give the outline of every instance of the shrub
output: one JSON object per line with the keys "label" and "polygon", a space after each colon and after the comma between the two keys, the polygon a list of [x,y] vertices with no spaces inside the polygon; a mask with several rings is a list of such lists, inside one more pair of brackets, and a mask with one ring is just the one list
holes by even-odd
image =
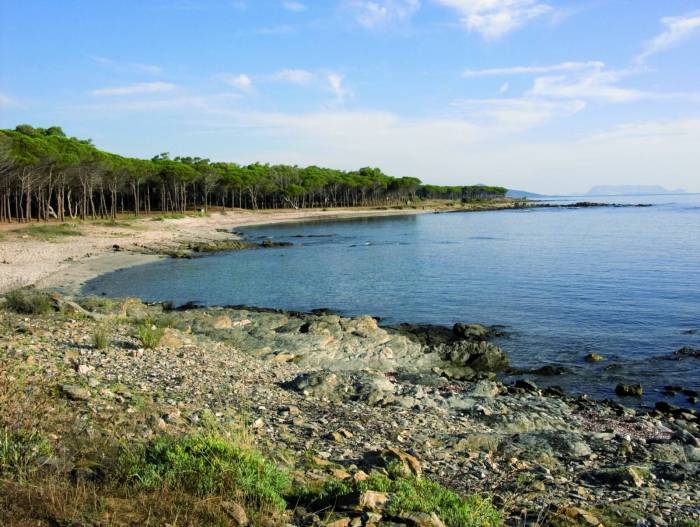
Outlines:
{"label": "shrub", "polygon": [[94,348],[99,350],[104,349],[109,345],[110,339],[110,335],[108,331],[105,327],[97,327],[94,331],[91,337],[92,344]]}
{"label": "shrub", "polygon": [[283,495],[289,486],[287,475],[256,451],[216,434],[179,437],[163,437],[131,450],[124,450],[119,459],[118,474],[121,481],[138,489],[184,491],[202,497],[214,495],[227,496],[261,507],[269,507],[282,511],[286,505]]}
{"label": "shrub", "polygon": [[155,325],[150,321],[146,321],[138,326],[137,338],[145,349],[154,349],[159,345],[160,341],[163,336],[165,329]]}
{"label": "shrub", "polygon": [[30,314],[37,315],[49,313],[53,310],[53,305],[51,299],[48,294],[43,292],[24,289],[8,292],[5,296],[6,302],[5,307],[19,314]]}

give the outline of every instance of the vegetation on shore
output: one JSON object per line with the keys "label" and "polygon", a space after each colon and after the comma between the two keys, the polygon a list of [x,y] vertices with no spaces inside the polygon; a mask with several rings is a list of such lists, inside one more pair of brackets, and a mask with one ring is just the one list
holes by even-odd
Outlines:
{"label": "vegetation on shore", "polygon": [[67,137],[60,127],[36,128],[29,125],[18,125],[15,130],[0,130],[0,222],[59,219],[115,218],[117,214],[163,212],[163,218],[176,217],[190,210],[207,209],[212,206],[255,209],[266,208],[318,208],[364,206],[399,206],[427,199],[444,199],[468,201],[501,198],[506,194],[506,188],[482,185],[462,186],[428,186],[415,177],[390,177],[377,168],[366,167],[350,172],[315,166],[303,167],[254,163],[249,165],[211,161],[197,157],[170,157],[166,152],[148,160],[128,158],[99,150],[90,141]]}

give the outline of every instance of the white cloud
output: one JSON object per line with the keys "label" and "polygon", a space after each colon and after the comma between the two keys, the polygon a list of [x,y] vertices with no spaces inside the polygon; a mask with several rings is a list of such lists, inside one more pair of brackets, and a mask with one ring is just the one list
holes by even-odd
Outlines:
{"label": "white cloud", "polygon": [[173,84],[164,82],[150,82],[146,83],[139,83],[123,86],[102,88],[93,90],[89,93],[94,96],[119,96],[143,94],[168,92],[173,90],[177,87]]}
{"label": "white cloud", "polygon": [[300,85],[307,85],[312,83],[316,78],[315,74],[306,70],[300,69],[283,69],[276,72],[270,76],[270,79],[277,81]]}
{"label": "white cloud", "polygon": [[140,73],[155,76],[161,75],[163,72],[163,68],[157,65],[134,62],[121,62],[105,57],[95,55],[90,57],[92,61],[99,65],[111,68],[117,71],[122,71]]}
{"label": "white cloud", "polygon": [[433,0],[439,4],[456,10],[461,14],[461,23],[471,31],[479,32],[485,39],[496,39],[551,11],[551,6],[536,0]]}
{"label": "white cloud", "polygon": [[696,34],[700,33],[700,11],[695,11],[685,15],[673,17],[665,17],[661,19],[661,23],[665,27],[664,31],[645,44],[644,49],[641,54],[636,57],[636,61],[640,63],[644,62],[649,56],[664,51],[673,47]]}
{"label": "white cloud", "polygon": [[554,118],[570,116],[584,109],[586,105],[584,101],[579,100],[565,101],[555,101],[524,97],[519,98],[489,99],[466,99],[455,101],[452,106],[461,110],[469,120],[483,127],[488,128],[489,136],[496,136],[505,132],[523,131],[545,123]]}
{"label": "white cloud", "polygon": [[655,93],[629,88],[621,87],[617,85],[621,79],[631,73],[627,71],[606,70],[601,67],[590,71],[578,72],[571,75],[547,76],[536,78],[532,88],[527,95],[561,99],[577,99],[594,100],[599,102],[622,103],[657,97]]}
{"label": "white cloud", "polygon": [[221,80],[230,86],[242,91],[247,92],[251,91],[253,88],[253,84],[252,80],[249,76],[245,74],[231,75],[220,75]]}
{"label": "white cloud", "polygon": [[335,95],[337,102],[342,103],[348,97],[352,95],[352,92],[348,90],[343,86],[343,82],[344,78],[342,75],[335,73],[328,73],[326,77],[327,82],[328,86]]}
{"label": "white cloud", "polygon": [[284,9],[295,12],[299,12],[303,11],[307,9],[306,5],[300,2],[296,1],[283,1],[282,5]]}
{"label": "white cloud", "polygon": [[540,66],[519,66],[483,69],[479,70],[468,69],[463,72],[462,76],[467,78],[476,77],[499,76],[504,76],[528,74],[539,74],[557,72],[565,72],[589,69],[599,69],[604,67],[604,63],[597,61],[589,61],[587,62],[565,62],[557,64]]}
{"label": "white cloud", "polygon": [[510,88],[510,85],[507,81],[503,83],[499,89],[499,93],[502,94],[503,94],[507,93]]}
{"label": "white cloud", "polygon": [[346,4],[349,9],[354,12],[356,21],[361,25],[367,28],[374,28],[382,26],[392,22],[402,22],[410,18],[420,7],[420,0],[349,0]]}

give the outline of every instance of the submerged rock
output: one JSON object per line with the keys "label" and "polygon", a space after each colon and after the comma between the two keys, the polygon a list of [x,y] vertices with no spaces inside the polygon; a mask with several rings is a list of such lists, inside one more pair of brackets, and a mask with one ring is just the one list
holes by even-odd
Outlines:
{"label": "submerged rock", "polygon": [[626,396],[633,396],[638,397],[643,395],[643,387],[639,384],[618,384],[615,389],[615,393],[619,396],[623,397]]}

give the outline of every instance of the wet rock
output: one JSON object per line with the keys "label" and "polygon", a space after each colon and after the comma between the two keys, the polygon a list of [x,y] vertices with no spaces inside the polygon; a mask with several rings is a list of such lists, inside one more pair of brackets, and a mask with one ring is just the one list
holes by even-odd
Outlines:
{"label": "wet rock", "polygon": [[700,358],[700,349],[697,349],[689,347],[683,347],[676,351],[673,355],[679,358],[685,357]]}
{"label": "wet rock", "polygon": [[531,374],[543,376],[554,376],[567,374],[571,373],[571,370],[563,366],[557,365],[546,365],[541,367],[527,372]]}
{"label": "wet rock", "polygon": [[638,397],[643,394],[643,387],[639,384],[618,384],[615,389],[615,393],[620,397],[631,396]]}
{"label": "wet rock", "polygon": [[605,357],[597,353],[593,352],[592,352],[585,356],[586,363],[587,362],[592,363],[604,361]]}
{"label": "wet rock", "polygon": [[453,333],[456,338],[474,341],[486,341],[491,335],[490,330],[484,326],[479,324],[472,324],[458,323],[453,326]]}
{"label": "wet rock", "polygon": [[468,367],[476,371],[499,371],[508,367],[508,360],[505,354],[499,347],[487,342],[458,341],[452,344],[439,346],[435,349],[443,359],[461,367]]}
{"label": "wet rock", "polygon": [[539,388],[535,383],[529,380],[525,379],[520,379],[515,382],[514,386],[516,389],[520,389],[529,392],[538,392]]}

